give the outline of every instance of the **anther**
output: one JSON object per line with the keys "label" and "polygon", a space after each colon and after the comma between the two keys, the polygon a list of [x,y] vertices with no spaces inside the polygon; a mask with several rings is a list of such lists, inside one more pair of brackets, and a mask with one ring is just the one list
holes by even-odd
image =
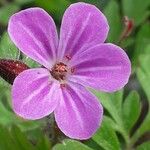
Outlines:
{"label": "anther", "polygon": [[71,73],[74,73],[75,72],[75,68],[71,68]]}
{"label": "anther", "polygon": [[61,62],[60,62],[56,64],[55,64],[53,68],[52,68],[50,72],[53,77],[57,80],[62,81],[60,80],[65,80],[66,74],[68,69],[66,64],[65,64]]}
{"label": "anther", "polygon": [[63,89],[66,87],[66,84],[60,84],[60,88]]}
{"label": "anther", "polygon": [[71,60],[71,57],[68,55],[65,56],[65,57],[68,61]]}

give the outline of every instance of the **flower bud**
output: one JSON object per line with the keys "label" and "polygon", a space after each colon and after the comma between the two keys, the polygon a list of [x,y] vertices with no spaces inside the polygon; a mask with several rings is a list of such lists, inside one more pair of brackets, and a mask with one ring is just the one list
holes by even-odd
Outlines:
{"label": "flower bud", "polygon": [[6,81],[11,84],[13,84],[15,78],[22,72],[27,69],[29,69],[29,67],[25,64],[22,62],[18,60],[2,59],[0,59],[0,76]]}

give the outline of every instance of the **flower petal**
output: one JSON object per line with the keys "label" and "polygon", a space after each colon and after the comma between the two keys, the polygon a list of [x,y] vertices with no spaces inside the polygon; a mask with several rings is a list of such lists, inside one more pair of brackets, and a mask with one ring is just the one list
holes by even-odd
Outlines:
{"label": "flower petal", "polygon": [[101,90],[107,92],[112,92],[121,89],[128,82],[131,71],[131,66],[130,61],[126,53],[119,47],[115,45],[111,44],[107,43],[109,44],[103,44],[97,45],[80,54],[75,56],[72,60],[71,64],[74,69],[75,70],[73,75],[71,76],[70,80],[85,85],[83,86],[87,86]]}
{"label": "flower petal", "polygon": [[108,23],[106,18],[100,10],[93,5],[84,3],[83,2],[79,2],[79,3],[72,4],[66,11],[63,17],[60,33],[60,40],[58,52],[58,56],[60,59],[64,57],[69,55],[71,57],[80,49],[84,50],[91,46],[95,45],[96,44],[102,43],[106,40],[109,28]]}
{"label": "flower petal", "polygon": [[74,83],[71,83],[65,87],[63,87],[62,92],[60,95],[61,99],[60,103],[54,112],[56,121],[58,125],[58,126],[65,135],[71,138],[78,139],[87,139],[91,137],[96,131],[102,121],[103,109],[101,105],[98,101],[95,96],[90,93],[82,86],[78,84]]}
{"label": "flower petal", "polygon": [[20,50],[25,54],[41,64],[48,68],[49,68],[52,58],[56,57],[56,49],[58,45],[58,38],[55,24],[53,20],[43,9],[37,8],[30,8],[25,10],[24,10],[17,13],[13,15],[10,19],[8,27],[8,32],[10,36],[11,39]]}
{"label": "flower petal", "polygon": [[46,69],[40,68],[42,69],[31,69],[24,71],[15,79],[12,89],[12,96],[13,110],[20,116],[24,118],[32,120],[39,119],[48,115],[54,110],[57,105],[58,101],[56,90],[57,90],[57,84],[51,81],[49,73]]}

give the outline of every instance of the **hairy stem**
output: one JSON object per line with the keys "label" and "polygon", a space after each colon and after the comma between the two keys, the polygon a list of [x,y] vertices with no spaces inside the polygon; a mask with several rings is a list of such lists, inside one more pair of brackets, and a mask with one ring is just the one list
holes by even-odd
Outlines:
{"label": "hairy stem", "polygon": [[57,136],[55,132],[55,125],[54,114],[52,114],[46,117],[46,125],[45,129],[44,129],[46,134],[49,138],[52,143],[52,145],[55,145],[57,142]]}
{"label": "hairy stem", "polygon": [[44,130],[46,134],[49,138],[52,145],[54,145],[59,142],[61,142],[61,140],[63,140],[65,136],[64,135],[60,130],[57,125],[55,121],[54,115],[52,112],[52,114],[48,116],[44,119],[46,119],[46,126]]}

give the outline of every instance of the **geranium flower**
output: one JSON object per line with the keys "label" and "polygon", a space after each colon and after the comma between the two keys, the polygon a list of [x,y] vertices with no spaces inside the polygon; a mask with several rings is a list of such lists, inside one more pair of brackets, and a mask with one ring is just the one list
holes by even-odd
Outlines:
{"label": "geranium flower", "polygon": [[101,11],[92,5],[80,2],[71,5],[65,12],[62,21],[60,32],[60,37],[58,38],[55,24],[50,15],[40,8],[30,8],[19,12],[13,15],[10,19],[8,27],[8,32],[11,39],[20,50],[25,54],[42,65],[42,68],[29,69],[24,71],[18,75],[13,84],[12,91],[12,97],[13,109],[15,113],[24,118],[33,120],[42,118],[53,112],[58,126],[64,134],[71,138],[80,139],[88,139],[93,135],[101,123],[103,114],[103,108],[95,96],[87,89],[88,87],[107,92],[112,92],[121,89],[128,81],[131,70],[129,58],[121,48],[111,43],[104,43],[107,37],[109,26],[106,18]]}

